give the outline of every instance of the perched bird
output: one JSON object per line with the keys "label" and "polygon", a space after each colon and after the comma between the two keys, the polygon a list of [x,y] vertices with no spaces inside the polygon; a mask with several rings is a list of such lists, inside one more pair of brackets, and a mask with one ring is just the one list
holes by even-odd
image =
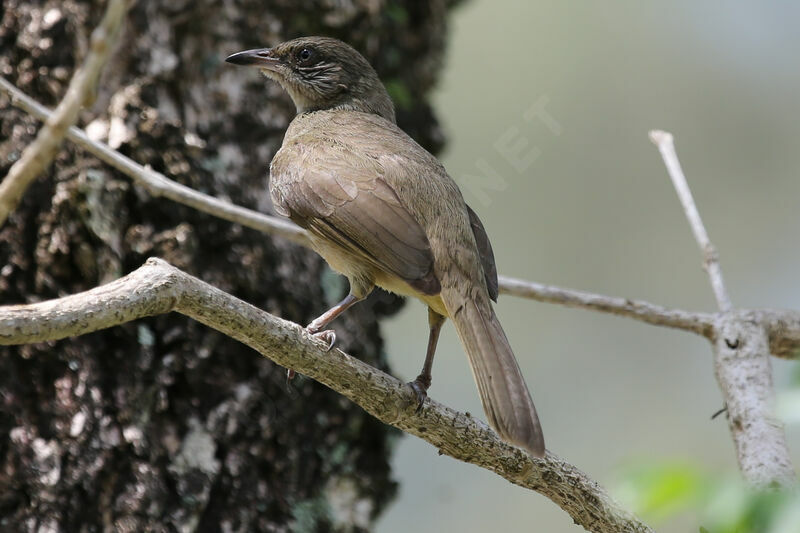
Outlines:
{"label": "perched bird", "polygon": [[540,458],[546,452],[537,413],[509,343],[491,304],[498,296],[497,272],[491,245],[482,224],[440,162],[396,126],[393,103],[370,63],[351,46],[330,37],[303,37],[270,48],[242,51],[226,58],[229,63],[256,67],[286,90],[298,110],[270,167],[270,193],[276,211],[308,230],[314,249],[337,271],[349,278],[350,292],[345,299],[310,323],[307,330],[332,342],[336,337],[324,328],[350,306],[368,296],[376,285],[394,293],[416,297],[428,306],[430,334],[424,365],[420,374],[411,384],[422,406],[431,382],[431,367],[441,327],[447,317],[452,319],[466,351],[489,423],[503,439]]}

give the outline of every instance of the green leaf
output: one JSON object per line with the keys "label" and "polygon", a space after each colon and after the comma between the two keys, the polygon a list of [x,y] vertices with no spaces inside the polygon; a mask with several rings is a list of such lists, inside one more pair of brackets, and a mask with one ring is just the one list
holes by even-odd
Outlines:
{"label": "green leaf", "polygon": [[654,522],[658,522],[678,513],[697,507],[704,499],[708,491],[708,484],[705,477],[696,466],[684,463],[673,462],[655,465],[644,465],[632,469],[626,477],[626,481],[619,490],[619,497],[647,519]]}

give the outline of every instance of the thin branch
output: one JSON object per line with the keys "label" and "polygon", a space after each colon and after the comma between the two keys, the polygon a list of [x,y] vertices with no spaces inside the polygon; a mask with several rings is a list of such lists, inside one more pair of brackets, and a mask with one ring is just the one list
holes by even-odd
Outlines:
{"label": "thin branch", "polygon": [[580,291],[549,286],[529,281],[500,276],[501,292],[512,295],[546,302],[598,311],[628,317],[654,325],[669,327],[690,331],[709,338],[712,336],[715,318],[713,314],[686,311],[666,308],[647,302],[603,295]]}
{"label": "thin branch", "polygon": [[[70,127],[66,134],[67,138],[129,177],[155,197],[164,197],[202,212],[266,233],[280,236],[302,245],[309,246],[310,242],[305,230],[288,221],[256,212],[199,192],[169,179],[162,174],[145,167],[124,156],[107,145],[90,139],[84,131],[75,127]],[[0,76],[0,89],[10,95],[12,105],[21,108],[39,120],[47,120],[53,115],[51,111],[26,95],[5,79]]]}
{"label": "thin branch", "polygon": [[[80,129],[73,127],[66,133],[69,139],[131,178],[154,196],[162,196],[212,215],[265,233],[281,236],[309,248],[310,242],[306,231],[289,221],[250,210],[198,192],[175,182],[163,175],[142,166],[102,143],[92,140]],[[711,315],[664,308],[653,304],[562,288],[501,276],[499,282],[500,292],[509,295],[625,316],[652,324],[683,329],[709,337],[713,320]],[[0,89],[11,96],[13,104],[41,120],[45,120],[52,114],[49,110],[0,77]]]}
{"label": "thin branch", "polygon": [[724,313],[731,311],[731,302],[724,284],[717,252],[709,238],[693,198],[675,150],[673,137],[670,133],[658,130],[650,131],[650,139],[658,148],[674,187],[678,195],[695,238],[704,256],[704,267],[708,274],[719,310]]}
{"label": "thin branch", "polygon": [[80,109],[90,98],[94,94],[101,70],[107,62],[119,34],[122,21],[128,6],[126,0],[109,0],[105,14],[100,24],[92,33],[90,50],[81,68],[75,73],[63,98],[52,115],[48,118],[36,137],[35,141],[25,148],[20,159],[15,162],[0,185],[0,227],[4,224],[10,213],[14,211],[28,186],[52,161],[69,127],[76,122]]}
{"label": "thin branch", "polygon": [[[90,139],[82,129],[69,127],[66,137],[129,177],[155,197],[161,196],[212,215],[268,234],[280,236],[306,247],[311,245],[306,231],[289,221],[247,209],[199,192],[170,180],[164,175],[138,164],[105,144]],[[519,297],[624,316],[654,325],[684,329],[710,338],[713,332],[714,315],[666,308],[647,302],[592,293],[542,284],[500,275],[499,285],[501,293]],[[796,358],[800,343],[800,313],[787,310],[759,310],[754,312],[768,320],[772,353],[778,357]],[[42,121],[48,121],[54,113],[26,95],[0,76],[0,89],[11,97],[11,103]]]}
{"label": "thin branch", "polygon": [[336,349],[326,352],[322,342],[311,336],[299,325],[280,319],[207,284],[159,259],[150,259],[143,267],[118,280],[82,293],[35,304],[0,307],[0,344],[15,344],[48,341],[84,334],[144,317],[175,311],[195,319],[251,347],[281,366],[292,368],[322,383],[350,399],[380,420],[429,442],[442,453],[489,470],[516,484],[543,494],[569,513],[573,520],[588,530],[601,533],[650,532],[650,528],[619,507],[599,485],[575,467],[548,452],[544,460],[532,459],[522,451],[505,443],[485,424],[466,413],[460,413],[429,398],[420,413],[416,415],[416,397],[407,385],[375,368]]}
{"label": "thin branch", "polygon": [[[773,336],[779,328],[770,328],[765,321],[753,321],[754,313],[734,311],[724,285],[717,253],[706,232],[676,154],[672,135],[663,131],[651,131],[650,138],[658,147],[697,241],[704,255],[704,265],[708,273],[720,312],[717,316],[713,331],[714,371],[727,408],[729,429],[736,450],[737,460],[743,476],[750,485],[757,488],[792,487],[798,481],[790,458],[783,425],[775,416],[770,350],[773,344],[782,344],[773,342]],[[787,328],[791,321],[786,320],[780,325]]]}

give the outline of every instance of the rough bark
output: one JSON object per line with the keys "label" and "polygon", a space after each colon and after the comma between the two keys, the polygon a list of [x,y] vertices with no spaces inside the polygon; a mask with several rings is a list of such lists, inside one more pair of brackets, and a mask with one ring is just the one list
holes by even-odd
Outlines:
{"label": "rough bark", "polygon": [[[301,377],[287,393],[283,370],[238,343],[181,316],[165,315],[72,339],[0,350],[0,432],[8,437],[0,445],[0,523],[5,531],[140,530],[366,530],[396,491],[388,466],[392,431],[332,391]],[[325,34],[343,38],[364,52],[380,73],[398,104],[398,122],[429,149],[439,149],[442,141],[434,117],[424,98],[440,67],[447,3],[394,2],[389,10],[366,1],[332,3],[308,1],[157,2],[137,1],[127,18],[120,44],[102,77],[93,107],[82,114],[82,125],[125,154],[192,187],[269,213],[265,170],[293,113],[291,103],[277,88],[221,63],[226,54],[304,34]],[[0,231],[0,304],[34,302],[84,290],[117,278],[154,254],[228,292],[290,320],[308,322],[346,289],[313,254],[290,244],[146,194],[103,163],[70,146],[64,147],[47,173],[34,182]],[[87,51],[89,35],[103,13],[103,2],[4,0],[0,25],[0,73],[26,92],[52,107],[61,99],[73,69]],[[338,325],[340,347],[386,369],[376,319],[397,309],[396,300],[380,295],[350,312]],[[0,101],[0,172],[4,175],[36,133],[38,122]]]}
{"label": "rough bark", "polygon": [[423,439],[439,449],[439,453],[485,468],[522,487],[537,491],[557,504],[585,529],[597,533],[651,533],[652,529],[615,503],[600,485],[574,466],[549,452],[541,459],[534,459],[524,451],[505,442],[484,423],[465,413],[458,412],[429,397],[419,409],[416,395],[408,385],[370,365],[335,348],[330,349],[326,341],[310,335],[300,326],[269,314],[171,266],[162,260],[152,258],[143,266],[125,277],[86,292],[28,305],[0,306],[0,344],[18,344],[60,339],[70,335],[81,335],[148,316],[170,312],[181,313],[244,343],[277,363],[289,366],[328,386],[384,422]]}

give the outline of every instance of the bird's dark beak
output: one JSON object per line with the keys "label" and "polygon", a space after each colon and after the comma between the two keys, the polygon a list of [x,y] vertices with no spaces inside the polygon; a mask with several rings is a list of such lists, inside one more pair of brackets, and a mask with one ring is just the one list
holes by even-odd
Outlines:
{"label": "bird's dark beak", "polygon": [[249,66],[273,70],[281,63],[280,59],[275,56],[270,48],[264,48],[262,49],[255,49],[238,52],[227,57],[225,61],[236,65]]}

